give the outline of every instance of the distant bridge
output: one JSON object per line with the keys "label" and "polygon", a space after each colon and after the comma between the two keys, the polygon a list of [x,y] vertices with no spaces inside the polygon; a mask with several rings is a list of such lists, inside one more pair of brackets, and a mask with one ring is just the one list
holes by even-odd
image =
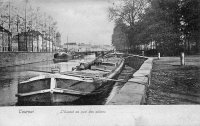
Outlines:
{"label": "distant bridge", "polygon": [[114,50],[91,50],[93,51],[89,50],[84,50],[86,51],[80,51],[76,53],[83,53],[87,55],[87,54],[98,53],[98,54],[101,53],[105,53],[103,54],[110,52]]}

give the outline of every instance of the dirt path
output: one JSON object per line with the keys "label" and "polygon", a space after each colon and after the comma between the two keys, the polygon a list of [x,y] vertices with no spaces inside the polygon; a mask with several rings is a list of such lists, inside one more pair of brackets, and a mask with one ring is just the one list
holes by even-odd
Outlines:
{"label": "dirt path", "polygon": [[180,66],[180,58],[178,57],[163,57],[159,60],[154,60],[153,66],[152,77],[152,83],[149,88],[147,92],[147,104],[159,105],[174,104],[200,104],[200,56],[187,56],[185,62],[186,60],[186,65],[184,66]]}

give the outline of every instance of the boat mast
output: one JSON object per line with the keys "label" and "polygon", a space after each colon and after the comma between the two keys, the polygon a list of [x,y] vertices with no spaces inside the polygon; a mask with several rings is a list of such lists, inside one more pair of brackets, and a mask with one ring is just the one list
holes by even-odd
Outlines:
{"label": "boat mast", "polygon": [[67,52],[68,50],[68,34],[67,36]]}

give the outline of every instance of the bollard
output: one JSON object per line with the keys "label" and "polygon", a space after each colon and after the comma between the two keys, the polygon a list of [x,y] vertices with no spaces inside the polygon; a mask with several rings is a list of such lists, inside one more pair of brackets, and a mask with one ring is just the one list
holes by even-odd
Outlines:
{"label": "bollard", "polygon": [[182,52],[180,58],[181,62],[181,66],[185,65],[185,59],[184,52]]}
{"label": "bollard", "polygon": [[142,56],[144,56],[144,51],[142,51]]}
{"label": "bollard", "polygon": [[158,53],[158,59],[160,59],[160,53]]}
{"label": "bollard", "polygon": [[98,53],[96,51],[95,53],[95,57],[98,57]]}

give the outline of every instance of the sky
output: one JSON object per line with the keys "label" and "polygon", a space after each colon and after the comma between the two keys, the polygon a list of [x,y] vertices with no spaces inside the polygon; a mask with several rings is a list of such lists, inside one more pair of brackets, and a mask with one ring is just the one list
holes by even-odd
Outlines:
{"label": "sky", "polygon": [[114,23],[109,20],[108,15],[108,8],[111,4],[112,3],[108,0],[34,0],[34,5],[35,3],[40,9],[53,17],[57,22],[58,30],[60,31],[61,35],[61,39],[62,43],[67,43],[67,36],[68,38],[68,42],[72,42],[83,43],[111,45],[112,36],[114,25]]}

